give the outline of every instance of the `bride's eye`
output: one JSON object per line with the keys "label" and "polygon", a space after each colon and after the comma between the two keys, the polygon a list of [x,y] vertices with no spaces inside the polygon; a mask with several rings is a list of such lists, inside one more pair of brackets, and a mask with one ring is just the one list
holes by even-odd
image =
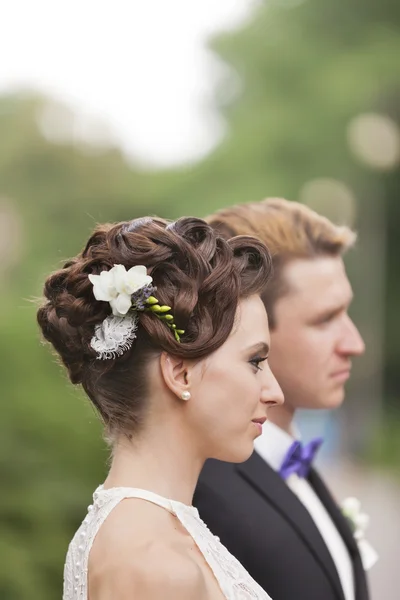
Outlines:
{"label": "bride's eye", "polygon": [[268,357],[267,356],[263,357],[258,356],[256,357],[255,357],[249,361],[256,369],[256,370],[260,371],[264,370],[260,367],[260,364],[266,360],[267,360]]}

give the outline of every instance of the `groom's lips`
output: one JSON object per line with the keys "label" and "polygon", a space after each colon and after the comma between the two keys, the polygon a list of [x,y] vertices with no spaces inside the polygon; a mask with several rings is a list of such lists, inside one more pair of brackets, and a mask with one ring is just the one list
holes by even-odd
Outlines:
{"label": "groom's lips", "polygon": [[336,381],[343,382],[347,380],[350,376],[350,368],[343,368],[345,369],[338,370],[330,375]]}

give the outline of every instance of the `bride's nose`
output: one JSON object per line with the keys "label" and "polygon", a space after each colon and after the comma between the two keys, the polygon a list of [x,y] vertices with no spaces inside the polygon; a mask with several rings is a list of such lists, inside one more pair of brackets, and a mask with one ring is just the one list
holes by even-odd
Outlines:
{"label": "bride's nose", "polygon": [[281,388],[277,380],[267,364],[265,369],[264,367],[264,379],[261,396],[261,401],[265,404],[269,406],[282,405],[284,401],[284,396]]}

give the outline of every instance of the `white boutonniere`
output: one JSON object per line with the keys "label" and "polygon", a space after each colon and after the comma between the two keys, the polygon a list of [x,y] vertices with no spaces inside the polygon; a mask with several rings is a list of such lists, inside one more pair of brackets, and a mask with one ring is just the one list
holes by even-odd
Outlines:
{"label": "white boutonniere", "polygon": [[348,519],[355,539],[358,545],[359,550],[363,566],[365,570],[369,570],[378,560],[378,555],[372,546],[365,538],[365,532],[368,527],[370,519],[368,515],[361,511],[361,503],[357,498],[349,497],[343,501],[341,507],[343,515]]}

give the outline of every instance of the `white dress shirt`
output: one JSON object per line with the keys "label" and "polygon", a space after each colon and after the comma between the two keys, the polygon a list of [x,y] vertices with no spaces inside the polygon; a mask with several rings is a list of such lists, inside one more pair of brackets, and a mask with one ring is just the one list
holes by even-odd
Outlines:
{"label": "white dress shirt", "polygon": [[[292,474],[286,479],[286,483],[308,511],[320,533],[332,557],[338,573],[346,600],[355,600],[354,579],[352,564],[348,550],[331,517],[307,480],[300,477],[296,474]],[[274,424],[268,421],[263,426],[263,433],[255,441],[255,449],[262,459],[278,472],[287,453],[294,440],[294,438]]]}

